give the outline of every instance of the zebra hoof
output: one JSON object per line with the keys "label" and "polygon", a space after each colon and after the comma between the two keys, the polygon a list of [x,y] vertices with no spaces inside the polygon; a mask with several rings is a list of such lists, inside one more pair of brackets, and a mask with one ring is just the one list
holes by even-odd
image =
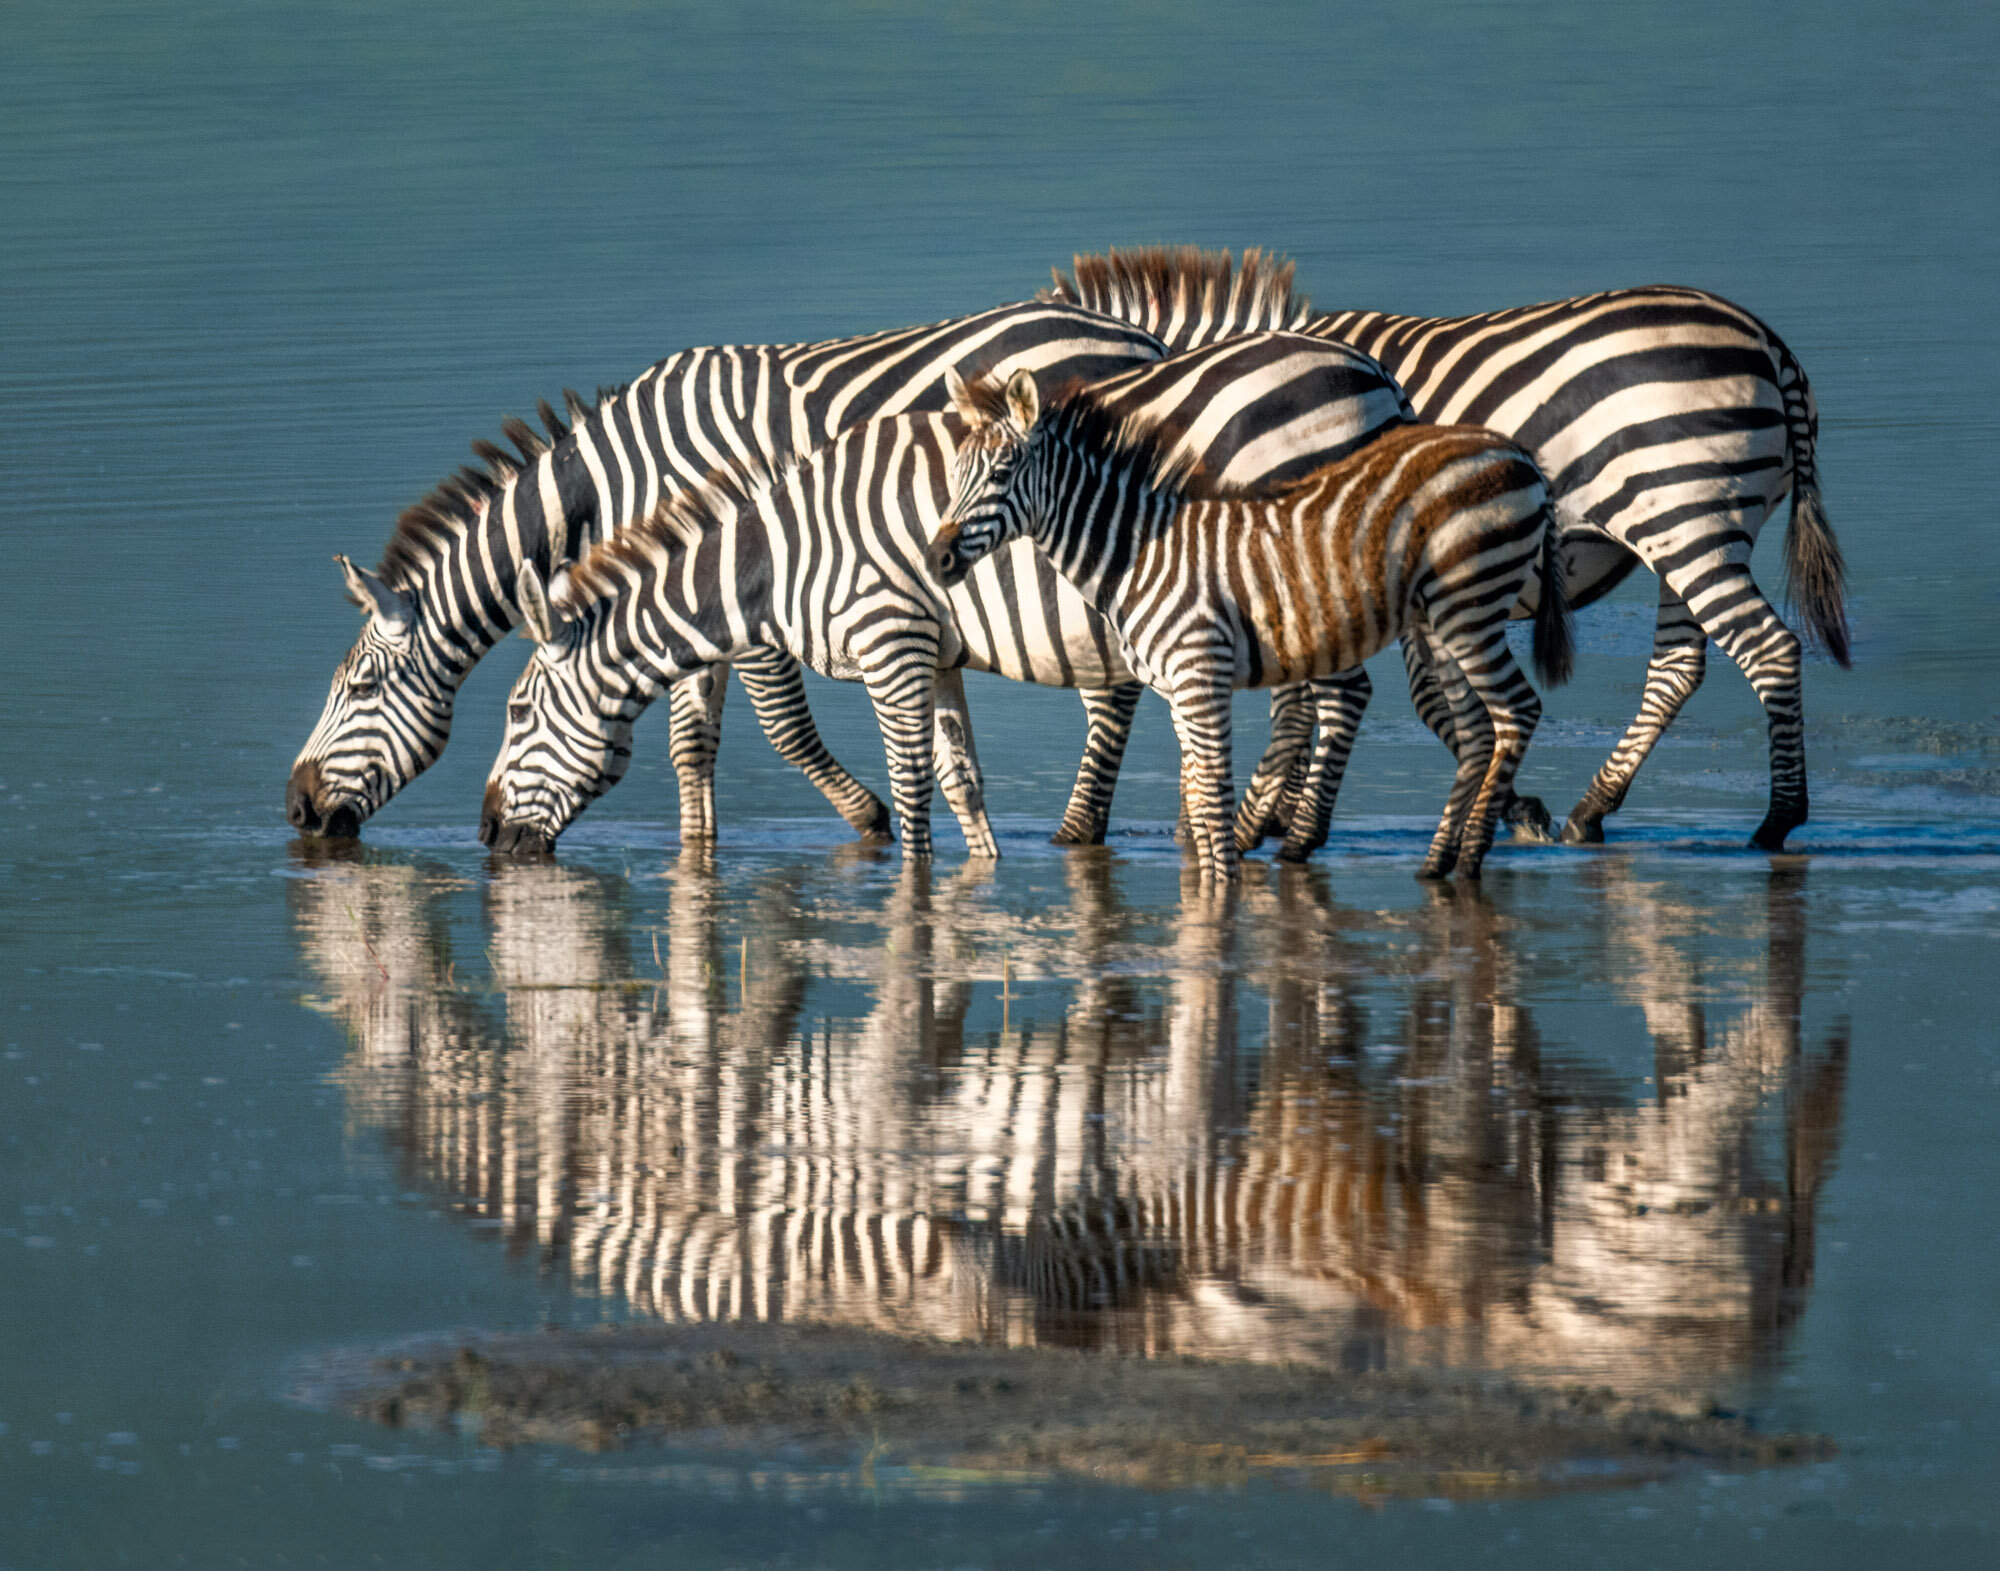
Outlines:
{"label": "zebra hoof", "polygon": [[875,804],[873,813],[863,821],[849,820],[860,841],[871,844],[888,844],[893,842],[892,817],[889,807],[878,800]]}
{"label": "zebra hoof", "polygon": [[1514,796],[1504,815],[1513,839],[1517,842],[1539,844],[1554,844],[1556,838],[1551,816],[1541,799],[1530,796]]}
{"label": "zebra hoof", "polygon": [[1605,839],[1601,819],[1582,816],[1579,810],[1572,812],[1565,824],[1560,838],[1563,845],[1603,844]]}
{"label": "zebra hoof", "polygon": [[1091,830],[1073,829],[1064,825],[1049,839],[1051,845],[1067,847],[1089,847],[1102,846],[1105,842],[1105,830],[1101,826]]}
{"label": "zebra hoof", "polygon": [[1749,841],[1749,848],[1767,853],[1779,853],[1784,851],[1787,836],[1804,819],[1778,818],[1768,817]]}
{"label": "zebra hoof", "polygon": [[1452,871],[1455,859],[1449,855],[1441,857],[1427,857],[1415,875],[1420,882],[1440,882],[1448,879]]}

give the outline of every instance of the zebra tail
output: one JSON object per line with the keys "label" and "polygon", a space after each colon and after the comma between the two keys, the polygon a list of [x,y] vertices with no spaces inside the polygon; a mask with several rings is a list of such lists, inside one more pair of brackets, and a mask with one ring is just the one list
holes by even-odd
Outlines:
{"label": "zebra tail", "polygon": [[1541,586],[1534,618],[1532,653],[1537,672],[1549,687],[1566,684],[1572,674],[1574,650],[1574,630],[1559,542],[1561,537],[1553,507],[1545,507],[1541,564]]}
{"label": "zebra tail", "polygon": [[1817,641],[1842,668],[1850,667],[1849,631],[1845,611],[1845,562],[1821,504],[1816,471],[1817,411],[1803,367],[1775,334],[1770,334],[1779,362],[1779,378],[1794,469],[1792,508],[1784,546],[1788,608],[1804,625],[1809,639]]}
{"label": "zebra tail", "polygon": [[1792,510],[1785,541],[1788,604],[1810,634],[1843,669],[1851,667],[1849,633],[1845,610],[1845,569],[1843,556],[1823,511],[1816,481],[1809,472],[1795,477]]}

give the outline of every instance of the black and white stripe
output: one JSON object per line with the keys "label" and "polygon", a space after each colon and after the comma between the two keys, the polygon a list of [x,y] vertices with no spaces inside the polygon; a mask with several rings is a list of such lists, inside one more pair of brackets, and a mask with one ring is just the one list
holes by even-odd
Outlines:
{"label": "black and white stripe", "polygon": [[[1202,341],[1244,316],[1362,348],[1403,384],[1420,419],[1437,424],[1476,423],[1499,431],[1536,454],[1567,532],[1563,555],[1572,605],[1584,605],[1612,589],[1641,561],[1661,577],[1658,629],[1639,714],[1568,819],[1565,840],[1600,841],[1602,817],[1618,808],[1644,758],[1703,677],[1706,640],[1713,637],[1748,676],[1770,718],[1771,802],[1752,843],[1775,850],[1808,813],[1798,644],[1750,574],[1750,556],[1761,526],[1789,490],[1793,500],[1785,554],[1794,599],[1809,631],[1841,665],[1848,663],[1842,563],[1821,506],[1815,463],[1818,415],[1799,361],[1761,320],[1713,294],[1673,286],[1623,290],[1466,317],[1426,318],[1357,311],[1316,314],[1290,291],[1291,272],[1248,252],[1238,272],[1224,253],[1136,252],[1078,259],[1074,281],[1059,274],[1053,296],[1143,324],[1173,346]],[[1427,667],[1411,663],[1420,713],[1439,714]]]}

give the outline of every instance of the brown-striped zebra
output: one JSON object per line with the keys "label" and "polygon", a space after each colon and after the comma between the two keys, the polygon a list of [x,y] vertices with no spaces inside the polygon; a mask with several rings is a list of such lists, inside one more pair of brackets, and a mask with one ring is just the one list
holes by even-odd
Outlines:
{"label": "brown-striped zebra", "polygon": [[1234,877],[1238,852],[1229,819],[1231,689],[1276,686],[1345,673],[1399,635],[1431,643],[1465,680],[1455,721],[1463,742],[1457,777],[1421,875],[1477,877],[1503,800],[1541,709],[1505,642],[1507,613],[1540,567],[1545,583],[1534,628],[1537,665],[1552,682],[1568,674],[1569,630],[1545,481],[1524,450],[1480,428],[1400,426],[1266,501],[1189,501],[1183,468],[1149,430],[1081,391],[1044,410],[1032,377],[969,387],[953,378],[953,400],[973,428],[953,464],[951,507],[926,557],[933,572],[949,587],[1000,546],[1027,537],[1118,632],[1133,670],[1169,700],[1182,749],[1182,789],[1198,857],[1215,877]]}
{"label": "brown-striped zebra", "polygon": [[[1569,817],[1561,836],[1567,842],[1601,841],[1603,817],[1618,810],[1646,756],[1704,677],[1706,643],[1714,638],[1750,681],[1769,718],[1770,807],[1751,844],[1772,851],[1808,816],[1799,643],[1755,583],[1749,564],[1759,530],[1789,491],[1793,500],[1784,553],[1792,600],[1808,631],[1842,667],[1849,661],[1842,558],[1821,506],[1816,464],[1817,406],[1800,361],[1769,327],[1744,309],[1706,291],[1666,286],[1619,290],[1463,317],[1433,318],[1354,310],[1319,313],[1291,290],[1292,268],[1247,251],[1239,271],[1227,252],[1142,249],[1075,258],[1074,278],[1059,273],[1043,298],[1084,305],[1145,327],[1177,350],[1254,326],[1289,329],[1349,344],[1372,355],[1404,385],[1422,421],[1488,425],[1535,453],[1566,523],[1562,557],[1572,606],[1584,606],[1617,586],[1641,561],[1660,577],[1656,639],[1638,714]],[[1418,651],[1404,650],[1419,713],[1451,744],[1449,714]],[[1295,748],[1301,720],[1274,695],[1274,735]],[[1547,824],[1540,804],[1523,798],[1515,822]],[[1287,760],[1275,746],[1261,772],[1266,778]]]}

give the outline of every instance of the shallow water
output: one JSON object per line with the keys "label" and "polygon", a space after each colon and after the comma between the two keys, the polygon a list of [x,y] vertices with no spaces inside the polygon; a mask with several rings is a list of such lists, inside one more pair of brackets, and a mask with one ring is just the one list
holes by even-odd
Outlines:
{"label": "shallow water", "polygon": [[[1986,467],[1995,434],[1996,27],[1987,17],[1681,7],[1650,19],[1555,7],[1534,23],[1471,6],[1335,23],[1288,11],[929,20],[890,6],[825,20],[517,11],[284,10],[17,7],[0,60],[0,450],[16,591],[0,633],[0,1567],[190,1564],[1305,1564],[1328,1557],[1644,1566],[1725,1554],[1781,1565],[1992,1564],[1995,1516],[2000,1065],[1984,995],[2000,935],[2000,609]],[[1502,846],[1480,890],[1426,891],[1410,878],[1446,775],[1384,670],[1329,848],[1305,876],[1255,865],[1233,903],[1187,891],[1167,831],[1176,763],[1163,712],[1143,709],[1108,853],[1067,857],[1046,846],[1083,733],[1073,698],[971,684],[1004,861],[968,869],[949,825],[928,878],[861,851],[731,708],[713,867],[680,859],[662,721],[644,725],[633,776],[566,835],[555,867],[491,867],[471,835],[516,644],[469,684],[454,747],[342,859],[289,842],[282,781],[354,628],[326,555],[366,556],[476,436],[565,383],[616,382],[685,343],[817,336],[927,319],[1022,295],[1075,248],[1160,239],[1282,248],[1318,301],[1453,312],[1661,278],[1715,287],[1770,319],[1814,377],[1827,503],[1851,565],[1857,668],[1807,667],[1814,818],[1777,860],[1738,849],[1762,811],[1762,721],[1721,659],[1594,852]],[[1271,1479],[1232,1492],[971,1484],[696,1453],[491,1452],[286,1405],[283,1373],[300,1354],[452,1329],[749,1315],[1134,1352],[1579,1381],[1830,1437],[1832,1462],[1536,1497],[1355,1503]],[[1645,584],[1581,617],[1580,679],[1552,698],[1524,783],[1566,809],[1631,715],[1651,633]],[[819,683],[814,708],[835,751],[881,788],[880,750],[861,694]]]}

